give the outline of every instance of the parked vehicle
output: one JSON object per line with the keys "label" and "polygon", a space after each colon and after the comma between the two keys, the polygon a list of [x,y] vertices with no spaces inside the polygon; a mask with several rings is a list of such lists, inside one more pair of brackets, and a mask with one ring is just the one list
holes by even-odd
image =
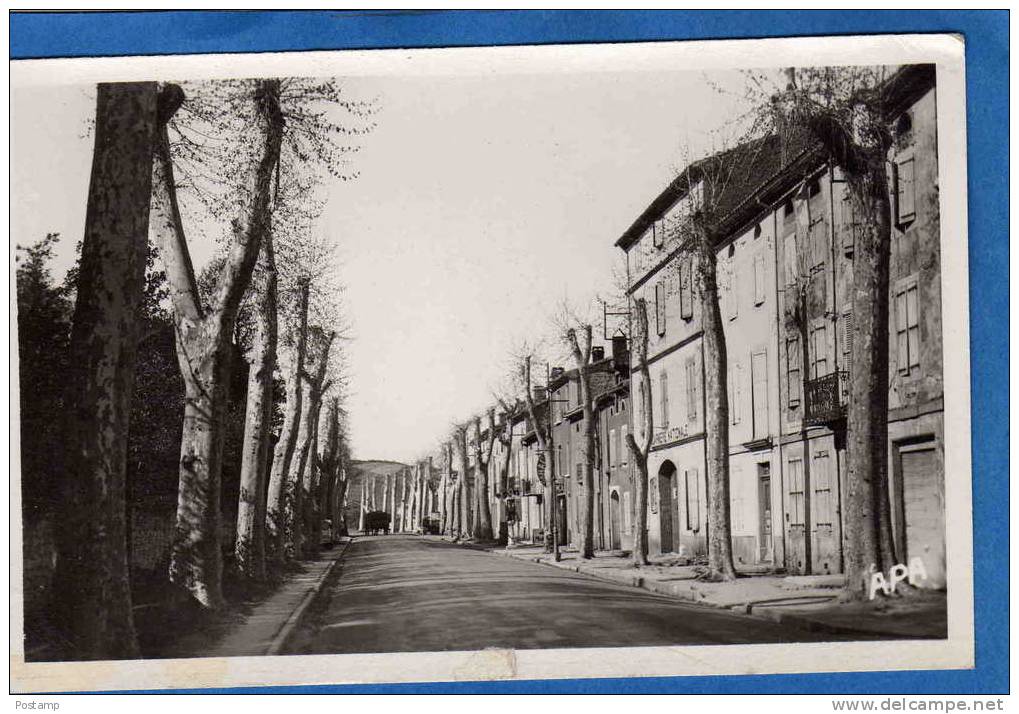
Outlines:
{"label": "parked vehicle", "polygon": [[378,535],[383,534],[388,535],[390,531],[391,516],[388,512],[380,511],[373,511],[366,514],[365,519],[365,533],[368,535]]}

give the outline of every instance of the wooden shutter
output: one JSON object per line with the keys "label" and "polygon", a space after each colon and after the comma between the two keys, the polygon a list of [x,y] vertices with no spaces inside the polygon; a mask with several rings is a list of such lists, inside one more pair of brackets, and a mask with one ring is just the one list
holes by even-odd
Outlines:
{"label": "wooden shutter", "polygon": [[668,373],[662,372],[660,376],[661,424],[662,429],[667,429],[669,425],[668,385]]}
{"label": "wooden shutter", "polygon": [[755,438],[764,438],[768,433],[768,393],[767,370],[767,352],[758,352],[751,355],[751,378],[753,423],[752,430]]}
{"label": "wooden shutter", "polygon": [[698,471],[695,467],[685,471],[685,481],[687,516],[687,529],[691,531],[699,531],[700,527],[700,503],[699,494]]}
{"label": "wooden shutter", "polygon": [[655,286],[656,320],[657,331],[660,337],[665,333],[665,286],[663,282],[659,281]]}
{"label": "wooden shutter", "polygon": [[693,314],[692,277],[692,266],[690,257],[684,257],[680,264],[680,289],[681,317],[684,319],[690,319]]}
{"label": "wooden shutter", "polygon": [[802,377],[801,374],[801,357],[802,355],[798,337],[788,338],[786,345],[786,350],[787,372],[789,407],[795,407],[799,405],[801,398]]}
{"label": "wooden shutter", "polygon": [[754,295],[755,305],[760,305],[765,302],[766,288],[766,277],[764,256],[759,254],[754,257]]}
{"label": "wooden shutter", "polygon": [[914,158],[911,152],[907,155],[903,156],[896,161],[895,168],[896,206],[897,221],[901,224],[915,218],[915,184],[914,175],[915,169]]}
{"label": "wooden shutter", "polygon": [[896,332],[897,340],[896,344],[897,358],[897,368],[900,373],[908,373],[909,369],[908,344],[908,330],[906,296],[906,290],[896,293],[895,306]]}
{"label": "wooden shutter", "polygon": [[842,334],[841,339],[843,359],[842,369],[851,375],[852,367],[853,327],[853,314],[852,310],[848,310],[843,313],[842,320]]}
{"label": "wooden shutter", "polygon": [[796,282],[799,273],[797,255],[796,236],[795,232],[791,232],[783,239],[783,249],[785,277],[785,285],[791,285]]}
{"label": "wooden shutter", "polygon": [[919,345],[918,300],[918,288],[914,283],[906,293],[907,344],[909,356],[909,368],[919,367],[920,350]]}

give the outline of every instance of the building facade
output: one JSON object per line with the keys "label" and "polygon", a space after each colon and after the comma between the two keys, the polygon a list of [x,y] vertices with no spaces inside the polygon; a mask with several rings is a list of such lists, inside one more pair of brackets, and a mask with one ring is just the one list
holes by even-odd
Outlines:
{"label": "building facade", "polygon": [[[815,145],[801,137],[770,137],[734,149],[739,173],[712,206],[721,228],[716,235],[717,284],[727,351],[726,380],[729,388],[730,506],[734,558],[738,567],[773,566],[795,573],[837,573],[843,571],[842,512],[846,483],[845,419],[853,328],[852,294],[855,222],[845,180]],[[895,140],[887,162],[893,221],[890,267],[888,481],[897,558],[902,562],[921,557],[932,587],[944,585],[944,515],[943,404],[939,218],[934,68],[914,65],[898,71],[885,86],[888,126]],[[626,252],[630,302],[645,298],[649,320],[648,357],[655,431],[649,458],[648,536],[651,552],[701,556],[706,544],[703,341],[697,259],[689,229],[691,213],[704,204],[695,163],[654,200],[615,244]],[[635,413],[630,422],[639,430],[643,420]],[[641,379],[634,363],[632,380]]]}

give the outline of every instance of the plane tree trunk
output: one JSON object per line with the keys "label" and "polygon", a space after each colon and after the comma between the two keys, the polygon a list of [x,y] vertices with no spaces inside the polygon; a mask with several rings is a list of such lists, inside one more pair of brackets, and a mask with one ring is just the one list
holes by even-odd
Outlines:
{"label": "plane tree trunk", "polygon": [[222,555],[220,549],[220,477],[225,411],[232,356],[232,338],[240,301],[250,281],[262,242],[270,227],[270,184],[279,159],[284,119],[279,105],[280,81],[263,79],[257,83],[254,96],[262,142],[259,157],[249,179],[250,199],[232,225],[233,234],[226,260],[207,310],[201,305],[177,201],[175,180],[167,130],[163,125],[155,143],[152,210],[157,216],[150,226],[160,251],[169,282],[176,330],[178,359],[185,387],[185,404],[176,523],[170,565],[170,580],[187,591],[203,606],[214,609],[221,605]]}
{"label": "plane tree trunk", "polygon": [[647,358],[648,352],[648,320],[646,299],[638,298],[634,305],[635,328],[634,351],[640,377],[637,387],[639,397],[642,440],[639,445],[633,433],[627,433],[626,444],[636,466],[634,510],[634,537],[632,555],[635,565],[639,566],[648,565],[647,511],[648,507],[648,456],[653,438],[654,426],[651,384]]}
{"label": "plane tree trunk", "polygon": [[294,348],[292,354],[292,367],[287,379],[287,397],[283,425],[274,450],[267,497],[266,534],[267,556],[277,568],[289,557],[284,545],[293,541],[292,531],[294,522],[296,494],[288,477],[298,443],[303,401],[303,378],[306,353],[309,286],[307,281],[302,281],[299,289],[298,324]]}
{"label": "plane tree trunk", "polygon": [[56,592],[57,618],[68,640],[71,658],[80,660],[136,658],[138,651],[133,622],[126,537],[125,482],[128,434],[144,278],[147,255],[154,139],[160,123],[165,123],[180,104],[153,83],[99,84],[97,95],[95,141],[70,346],[72,367],[68,416],[68,470],[64,477],[61,528],[57,539]]}
{"label": "plane tree trunk", "polygon": [[496,438],[495,429],[494,409],[489,409],[488,414],[488,436],[487,443],[482,442],[481,416],[477,416],[474,421],[475,436],[474,445],[476,469],[475,488],[475,501],[477,505],[478,517],[476,524],[476,536],[478,540],[488,542],[494,540],[490,506],[488,502],[489,486],[489,466]]}
{"label": "plane tree trunk", "polygon": [[256,316],[253,343],[248,359],[249,371],[242,452],[235,552],[236,566],[241,574],[255,581],[265,580],[265,546],[266,492],[272,441],[271,428],[273,409],[273,374],[275,369],[278,333],[277,320],[277,278],[271,232],[265,236],[262,254],[262,263],[257,274],[259,302]]}
{"label": "plane tree trunk", "polygon": [[591,374],[592,326],[586,325],[582,327],[583,339],[578,338],[576,329],[570,329],[567,333],[567,341],[576,364],[580,389],[580,398],[584,416],[582,462],[581,504],[580,553],[582,558],[589,559],[594,557],[594,478],[598,454],[596,444],[596,428],[593,397],[591,387]]}
{"label": "plane tree trunk", "polygon": [[717,288],[717,259],[711,234],[703,218],[695,220],[696,240],[700,277],[699,281],[703,328],[703,367],[705,383],[705,440],[707,468],[708,508],[708,569],[706,580],[730,580],[736,577],[732,553],[730,512],[728,386],[726,382],[727,363],[726,346]]}

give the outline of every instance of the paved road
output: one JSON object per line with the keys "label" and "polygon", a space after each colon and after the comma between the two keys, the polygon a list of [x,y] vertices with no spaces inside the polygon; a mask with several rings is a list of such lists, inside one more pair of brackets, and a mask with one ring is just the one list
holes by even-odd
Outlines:
{"label": "paved road", "polygon": [[489,647],[525,649],[542,648],[751,643],[830,640],[834,638],[728,612],[683,603],[635,588],[603,582],[565,570],[453,545],[431,537],[395,536],[359,537],[350,545],[328,588],[292,644],[291,653],[304,654],[474,650]]}

